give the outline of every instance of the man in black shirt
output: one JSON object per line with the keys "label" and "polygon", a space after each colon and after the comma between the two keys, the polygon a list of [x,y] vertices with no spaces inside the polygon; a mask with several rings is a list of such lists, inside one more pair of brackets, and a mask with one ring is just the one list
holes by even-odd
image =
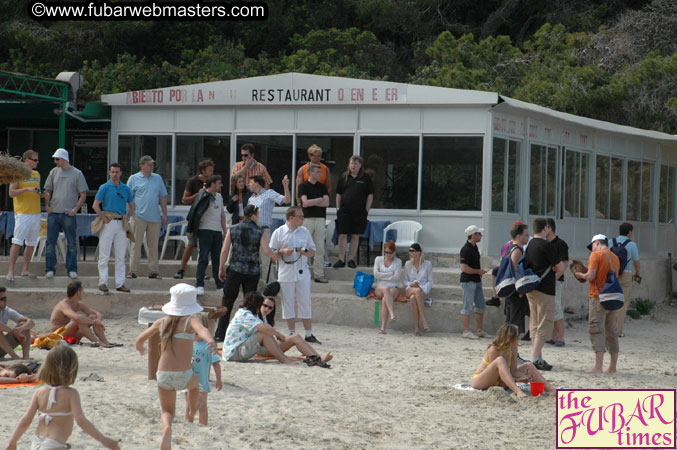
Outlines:
{"label": "man in black shirt", "polygon": [[[564,310],[563,299],[564,277],[562,274],[557,280],[556,285],[554,325],[551,339],[545,342],[562,348],[565,344],[564,339]],[[569,258],[568,253],[568,246],[565,241],[556,235],[556,225],[554,219],[547,218],[548,232],[546,239],[551,243],[554,248],[560,263],[564,265],[564,270],[566,270]]]}
{"label": "man in black shirt", "polygon": [[[461,312],[463,324],[463,332],[462,337],[470,339],[475,339],[488,336],[483,330],[483,315],[485,308],[485,301],[483,293],[481,276],[485,274],[487,270],[481,269],[480,260],[480,254],[477,245],[481,240],[483,229],[471,224],[465,231],[467,240],[461,250],[460,254],[461,270],[460,283],[463,290],[463,308]],[[476,325],[476,333],[470,332],[470,315],[472,310],[474,312]]]}
{"label": "man in black shirt", "polygon": [[309,179],[299,185],[298,193],[305,218],[304,225],[310,232],[316,247],[315,254],[313,258],[313,273],[314,281],[320,283],[328,283],[324,276],[324,269],[323,265],[324,259],[326,216],[326,209],[329,205],[329,192],[324,184],[319,182],[322,172],[322,167],[318,164],[310,163],[308,170]]}
{"label": "man in black shirt", "polygon": [[545,218],[536,218],[533,223],[534,236],[527,246],[526,252],[526,262],[535,273],[543,278],[536,289],[527,294],[530,310],[530,335],[533,342],[532,363],[540,370],[551,370],[552,366],[542,358],[542,349],[547,339],[551,337],[553,326],[555,310],[556,278],[562,275],[563,269],[557,257],[557,253],[552,245],[546,238],[549,228]]}
{"label": "man in black shirt", "polygon": [[[214,173],[215,163],[210,159],[204,159],[198,165],[199,174],[191,178],[186,182],[186,186],[182,198],[182,204],[187,205],[191,205],[201,190],[205,188],[205,183]],[[183,279],[186,267],[195,247],[197,247],[197,233],[187,233],[189,243],[185,247],[181,262],[181,267],[174,276],[175,279]]]}

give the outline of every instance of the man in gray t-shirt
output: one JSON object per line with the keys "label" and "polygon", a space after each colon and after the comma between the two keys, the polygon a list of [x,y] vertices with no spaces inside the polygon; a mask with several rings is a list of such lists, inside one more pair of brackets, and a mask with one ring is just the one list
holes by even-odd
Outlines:
{"label": "man in gray t-shirt", "polygon": [[55,246],[60,232],[63,231],[67,241],[66,266],[69,278],[77,278],[77,229],[76,214],[86,199],[87,183],[81,171],[70,165],[68,151],[60,147],[53,155],[55,166],[50,172],[45,183],[45,208],[48,214],[48,225],[46,247],[46,277],[51,278],[55,275],[56,259],[56,250]]}
{"label": "man in gray t-shirt", "polygon": [[[0,287],[0,358],[8,354],[13,359],[22,359],[14,352],[14,348],[21,343],[24,360],[29,358],[29,354],[31,342],[30,330],[35,326],[34,321],[22,315],[13,309],[7,306],[7,293],[5,287]],[[16,322],[13,328],[8,325],[9,321]]]}

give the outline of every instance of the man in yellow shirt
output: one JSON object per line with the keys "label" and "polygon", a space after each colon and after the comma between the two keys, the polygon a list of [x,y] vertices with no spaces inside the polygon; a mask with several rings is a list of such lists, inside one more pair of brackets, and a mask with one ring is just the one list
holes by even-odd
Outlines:
{"label": "man in yellow shirt", "polygon": [[21,248],[25,243],[26,247],[24,253],[21,275],[27,277],[33,278],[37,276],[29,272],[29,266],[41,227],[40,186],[40,174],[36,170],[39,160],[39,154],[33,150],[28,150],[23,153],[23,162],[32,171],[31,178],[22,181],[11,183],[9,189],[9,195],[13,200],[15,219],[15,225],[10,252],[10,259],[8,273],[5,278],[10,282],[14,281],[14,266],[17,260]]}
{"label": "man in yellow shirt", "polygon": [[19,252],[25,243],[24,262],[21,272],[21,276],[35,278],[36,276],[27,270],[40,232],[40,175],[37,171],[39,156],[35,150],[26,150],[23,155],[23,162],[31,171],[31,177],[26,180],[15,182],[9,185],[9,196],[14,199],[14,235],[12,239],[12,247],[9,252],[9,267],[6,277],[7,281],[14,281],[14,265],[19,257]]}

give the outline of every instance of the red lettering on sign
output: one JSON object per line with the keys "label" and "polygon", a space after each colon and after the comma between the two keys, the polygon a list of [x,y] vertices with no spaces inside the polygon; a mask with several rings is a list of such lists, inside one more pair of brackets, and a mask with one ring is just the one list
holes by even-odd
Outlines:
{"label": "red lettering on sign", "polygon": [[351,88],[351,101],[364,101],[364,89],[362,88]]}
{"label": "red lettering on sign", "polygon": [[377,102],[378,100],[378,95],[377,97],[378,92],[378,88],[372,88],[372,101]]}

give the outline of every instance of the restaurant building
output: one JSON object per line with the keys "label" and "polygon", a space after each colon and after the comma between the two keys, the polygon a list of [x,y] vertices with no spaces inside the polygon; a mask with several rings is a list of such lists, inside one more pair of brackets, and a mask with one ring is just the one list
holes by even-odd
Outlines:
{"label": "restaurant building", "polygon": [[[626,220],[634,224],[634,238],[644,256],[660,256],[676,250],[675,204],[677,165],[677,136],[584,118],[508,98],[496,93],[292,73],[276,75],[104,95],[101,102],[112,106],[109,160],[121,162],[125,175],[138,171],[138,158],[146,153],[156,158],[156,171],[166,179],[172,211],[187,211],[180,201],[186,180],[197,173],[197,163],[208,156],[216,162],[216,171],[226,180],[244,142],[256,145],[256,159],[266,165],[273,179],[272,188],[282,193],[281,177],[289,175],[293,190],[297,169],[308,160],[306,150],[312,143],[321,146],[335,186],[353,153],[361,156],[376,188],[370,220],[416,220],[423,225],[420,239],[427,252],[458,253],[465,240],[463,229],[474,223],[486,229],[480,248],[483,255],[497,255],[512,223],[519,220],[529,223],[538,216],[554,216],[574,255],[583,251],[593,233],[617,234],[619,224]],[[333,193],[328,216],[335,216]],[[282,217],[284,208],[278,208],[275,215]]]}

